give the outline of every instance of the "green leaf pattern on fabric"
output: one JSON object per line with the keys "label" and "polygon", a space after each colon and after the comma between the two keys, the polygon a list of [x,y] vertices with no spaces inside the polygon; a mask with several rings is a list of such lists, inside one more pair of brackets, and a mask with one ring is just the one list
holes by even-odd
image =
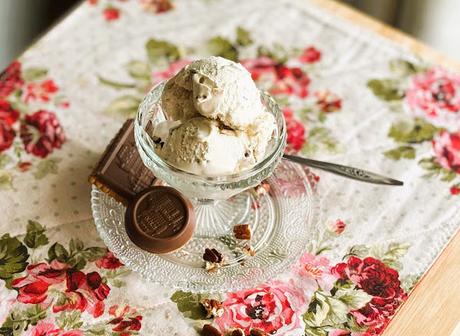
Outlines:
{"label": "green leaf pattern on fabric", "polygon": [[129,62],[126,66],[126,68],[131,77],[138,80],[145,80],[150,81],[151,77],[151,72],[152,72],[151,68],[149,64],[145,62],[137,60],[134,60]]}
{"label": "green leaf pattern on fabric", "polygon": [[208,47],[209,51],[212,55],[219,56],[226,58],[233,61],[238,61],[238,51],[231,41],[225,38],[220,36],[215,36],[217,37],[211,38],[208,42]]}
{"label": "green leaf pattern on fabric", "polygon": [[35,304],[23,310],[17,309],[13,309],[7,317],[0,330],[0,335],[14,336],[18,336],[23,335],[23,331],[28,329],[31,326],[35,325],[41,320],[47,318],[47,311],[42,307],[38,304]]}
{"label": "green leaf pattern on fabric", "polygon": [[394,160],[399,160],[404,158],[407,159],[414,159],[416,156],[416,152],[415,148],[411,146],[403,145],[391,150],[385,151],[384,154],[387,157]]}
{"label": "green leaf pattern on fabric", "polygon": [[329,152],[335,152],[337,149],[337,141],[331,133],[330,129],[320,126],[322,127],[315,127],[311,129],[308,140],[307,145],[303,147],[302,152],[306,154],[306,155],[310,155],[321,150],[325,150]]}
{"label": "green leaf pattern on fabric", "polygon": [[45,229],[39,222],[31,220],[29,220],[27,227],[27,232],[25,237],[24,240],[25,245],[30,248],[35,248],[46,245],[50,242],[49,241],[45,233]]}
{"label": "green leaf pattern on fabric", "polygon": [[250,32],[247,30],[241,27],[237,27],[236,36],[236,43],[241,46],[245,47],[250,45],[253,44],[253,41],[250,35]]}
{"label": "green leaf pattern on fabric", "polygon": [[29,255],[27,247],[22,244],[18,239],[14,237],[10,237],[9,234],[4,234],[0,239],[0,279],[9,279],[13,277],[13,275],[22,272],[26,268]]}
{"label": "green leaf pattern on fabric", "polygon": [[350,288],[342,287],[335,292],[335,297],[346,305],[348,311],[351,310],[356,310],[360,309],[366,305],[373,297],[362,290]]}
{"label": "green leaf pattern on fabric", "polygon": [[33,174],[36,179],[42,179],[48,175],[51,174],[58,174],[58,163],[62,160],[59,158],[54,158],[52,159],[44,159],[40,161],[39,161]]}
{"label": "green leaf pattern on fabric", "polygon": [[368,88],[372,91],[374,95],[385,101],[392,101],[401,100],[404,96],[404,94],[400,87],[400,81],[395,79],[373,79],[367,82]]}
{"label": "green leaf pattern on fabric", "polygon": [[393,138],[396,142],[412,144],[420,143],[426,141],[431,141],[438,130],[438,128],[427,122],[419,118],[418,118],[413,121],[403,121],[396,123],[392,125],[388,134],[389,137]]}
{"label": "green leaf pattern on fabric", "polygon": [[110,103],[106,110],[107,113],[113,115],[117,115],[123,118],[129,118],[135,116],[139,105],[141,102],[141,98],[137,96],[131,95],[124,95],[119,97],[118,97]]}
{"label": "green leaf pattern on fabric", "polygon": [[171,62],[177,60],[181,57],[181,53],[178,47],[171,43],[167,41],[163,40],[150,39],[146,44],[146,48],[148,57],[150,62],[154,64],[163,62],[165,60]]}
{"label": "green leaf pattern on fabric", "polygon": [[76,239],[72,238],[69,243],[69,248],[67,249],[61,244],[56,242],[49,248],[48,253],[48,259],[50,262],[55,259],[61,262],[66,263],[79,270],[84,268],[88,261],[92,262],[102,257],[106,252],[106,248],[98,247],[89,247],[85,248],[84,243],[80,239]]}
{"label": "green leaf pattern on fabric", "polygon": [[26,82],[36,81],[42,79],[46,77],[48,73],[48,69],[41,67],[31,67],[23,70],[22,75],[22,76]]}
{"label": "green leaf pattern on fabric", "polygon": [[81,312],[79,311],[71,311],[69,312],[62,312],[56,317],[56,321],[58,325],[61,329],[66,330],[78,329],[83,325],[83,321],[81,319]]}
{"label": "green leaf pattern on fabric", "polygon": [[288,51],[280,44],[278,43],[274,43],[273,45],[269,47],[265,46],[259,46],[257,49],[257,54],[260,58],[264,56],[274,60],[279,64],[284,64],[288,61],[289,57]]}
{"label": "green leaf pattern on fabric", "polygon": [[390,62],[389,66],[391,71],[396,75],[400,77],[407,77],[415,74],[418,73],[426,71],[427,69],[426,67],[403,59],[395,59],[391,61]]}
{"label": "green leaf pattern on fabric", "polygon": [[0,190],[5,190],[14,188],[13,187],[13,183],[12,185],[13,180],[11,172],[0,170]]}
{"label": "green leaf pattern on fabric", "polygon": [[189,292],[177,291],[171,296],[171,300],[176,303],[179,311],[183,313],[185,317],[196,320],[205,319],[206,315],[205,311],[200,303],[206,297],[203,295]]}
{"label": "green leaf pattern on fabric", "polygon": [[0,154],[0,169],[1,169],[5,168],[8,164],[12,162],[13,160],[9,155],[2,153],[4,154]]}

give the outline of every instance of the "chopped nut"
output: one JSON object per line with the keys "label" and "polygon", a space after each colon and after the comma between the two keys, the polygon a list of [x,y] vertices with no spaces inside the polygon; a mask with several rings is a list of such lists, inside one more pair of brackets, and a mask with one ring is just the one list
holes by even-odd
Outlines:
{"label": "chopped nut", "polygon": [[223,305],[222,307],[222,302],[219,301],[214,299],[204,299],[201,303],[202,307],[203,306],[207,313],[206,318],[217,317],[221,317],[224,312]]}
{"label": "chopped nut", "polygon": [[245,245],[244,245],[242,249],[243,253],[247,255],[252,257],[253,256],[255,255],[255,251],[253,247],[251,245],[247,244]]}
{"label": "chopped nut", "polygon": [[252,328],[250,331],[250,332],[249,336],[267,336],[267,333],[264,331],[260,329],[256,328]]}
{"label": "chopped nut", "polygon": [[229,330],[228,330],[226,335],[229,336],[245,336],[244,331],[242,329],[238,328],[233,328]]}
{"label": "chopped nut", "polygon": [[222,334],[218,329],[213,326],[209,324],[205,324],[202,329],[201,334],[201,336],[222,336]]}
{"label": "chopped nut", "polygon": [[207,262],[205,264],[205,268],[209,273],[213,273],[218,271],[218,269],[223,265],[219,263],[215,263]]}
{"label": "chopped nut", "polygon": [[259,185],[255,187],[256,194],[259,196],[262,196],[266,194],[270,191],[270,184],[266,181],[262,181]]}
{"label": "chopped nut", "polygon": [[215,272],[222,266],[223,262],[223,255],[215,249],[214,248],[212,249],[206,248],[204,253],[203,256],[203,260],[205,260],[205,269],[209,272]]}
{"label": "chopped nut", "polygon": [[235,238],[244,240],[248,240],[251,239],[252,233],[251,229],[249,224],[238,224],[240,225],[236,225],[233,227],[233,231]]}
{"label": "chopped nut", "polygon": [[222,254],[215,249],[214,248],[212,249],[206,248],[204,253],[203,256],[203,260],[204,260],[211,263],[220,263],[223,261],[223,257]]}

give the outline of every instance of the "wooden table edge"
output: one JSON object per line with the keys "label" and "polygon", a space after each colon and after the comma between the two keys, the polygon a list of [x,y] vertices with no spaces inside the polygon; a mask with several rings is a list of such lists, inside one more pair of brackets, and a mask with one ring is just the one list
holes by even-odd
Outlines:
{"label": "wooden table edge", "polygon": [[[457,228],[455,232],[409,294],[408,299],[399,308],[382,335],[383,336],[391,336],[395,335],[414,336],[426,335],[435,336],[444,336],[451,335],[451,333],[459,322],[459,317],[457,313],[457,306],[460,301],[460,264],[459,260],[460,252],[460,228]],[[442,290],[447,290],[447,293],[441,293]],[[443,316],[435,316],[442,312]],[[456,290],[450,291],[453,287]],[[419,311],[423,308],[423,312]],[[419,333],[423,330],[423,334]]]}

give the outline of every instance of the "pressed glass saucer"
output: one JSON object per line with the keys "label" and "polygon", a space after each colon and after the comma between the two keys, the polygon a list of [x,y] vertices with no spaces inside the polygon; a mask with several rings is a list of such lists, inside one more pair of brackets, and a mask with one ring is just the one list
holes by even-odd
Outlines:
{"label": "pressed glass saucer", "polygon": [[[124,221],[125,207],[106,194],[93,187],[91,198],[92,210],[98,232],[109,249],[128,267],[136,271],[147,280],[172,288],[195,292],[223,292],[234,291],[254,286],[270,279],[288,269],[290,265],[297,261],[311,241],[313,232],[318,224],[316,217],[318,204],[303,170],[297,165],[282,161],[267,181],[270,186],[270,193],[257,198],[248,191],[235,195],[233,202],[246,202],[250,210],[240,214],[234,214],[244,223],[251,223],[253,234],[250,243],[255,251],[254,257],[243,253],[242,248],[247,242],[234,240],[232,232],[215,236],[203,234],[197,231],[187,244],[175,252],[161,255],[150,253],[139,248],[130,241],[125,230]],[[217,272],[205,271],[202,256],[205,248],[215,248],[223,254],[225,263]]]}

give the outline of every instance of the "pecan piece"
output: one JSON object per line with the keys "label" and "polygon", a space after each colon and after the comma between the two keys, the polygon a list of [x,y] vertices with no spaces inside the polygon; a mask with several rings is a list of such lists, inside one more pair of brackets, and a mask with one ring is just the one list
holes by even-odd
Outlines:
{"label": "pecan piece", "polygon": [[203,299],[205,300],[201,301],[201,305],[203,306],[207,313],[206,318],[217,317],[221,317],[224,312],[223,305],[222,307],[222,302],[219,301],[214,299]]}
{"label": "pecan piece", "polygon": [[264,331],[260,329],[256,328],[252,328],[250,331],[250,332],[249,336],[267,336],[267,333]]}
{"label": "pecan piece", "polygon": [[201,334],[201,336],[222,336],[222,333],[216,328],[210,324],[205,324],[202,329]]}
{"label": "pecan piece", "polygon": [[255,255],[255,251],[253,247],[251,245],[247,244],[243,246],[242,251],[245,254],[252,257],[253,256]]}
{"label": "pecan piece", "polygon": [[238,328],[233,328],[229,330],[228,330],[226,335],[229,336],[245,336],[244,331],[242,329]]}
{"label": "pecan piece", "polygon": [[203,256],[203,260],[204,260],[211,263],[220,263],[223,261],[223,257],[222,254],[215,249],[213,247],[212,249],[206,248],[204,253]]}
{"label": "pecan piece", "polygon": [[212,249],[206,248],[204,253],[203,255],[203,259],[206,263],[205,264],[205,269],[209,272],[214,272],[216,271],[222,266],[223,262],[223,255],[215,249],[214,248]]}
{"label": "pecan piece", "polygon": [[249,224],[238,224],[240,225],[235,225],[233,228],[233,232],[236,239],[247,240],[251,239],[252,233],[252,232],[251,228]]}

